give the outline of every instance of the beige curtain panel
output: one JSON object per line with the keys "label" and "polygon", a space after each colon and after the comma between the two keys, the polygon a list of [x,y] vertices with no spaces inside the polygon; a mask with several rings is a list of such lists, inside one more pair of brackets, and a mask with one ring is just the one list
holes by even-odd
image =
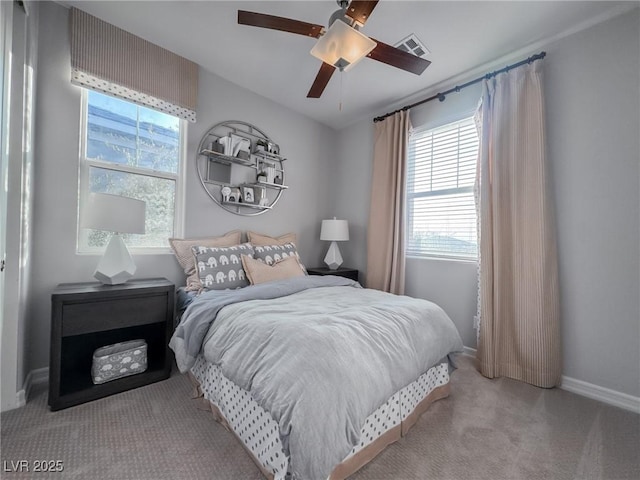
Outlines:
{"label": "beige curtain panel", "polygon": [[125,99],[190,121],[195,122],[198,91],[198,65],[186,59],[73,7],[70,14],[71,46],[71,79],[72,83]]}
{"label": "beige curtain panel", "polygon": [[547,183],[544,112],[541,71],[543,62],[537,61],[485,81],[478,122],[480,126],[481,142],[477,183],[480,263],[479,286],[479,312],[480,322],[477,354],[481,373],[490,378],[505,376],[542,387],[558,386],[561,379],[561,363],[557,256],[552,206]]}
{"label": "beige curtain panel", "polygon": [[404,294],[405,280],[405,226],[406,162],[409,131],[411,127],[408,111],[402,111],[375,124],[373,172],[368,230],[368,243],[366,287],[398,294]]}

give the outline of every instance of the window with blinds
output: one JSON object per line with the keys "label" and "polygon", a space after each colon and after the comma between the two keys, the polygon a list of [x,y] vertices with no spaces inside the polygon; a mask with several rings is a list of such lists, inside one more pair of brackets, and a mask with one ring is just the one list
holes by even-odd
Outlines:
{"label": "window with blinds", "polygon": [[475,178],[479,142],[473,118],[469,118],[429,130],[414,130],[409,140],[407,183],[407,242],[406,255],[411,256],[432,256],[471,259],[477,258],[477,231],[476,214],[473,189]]}

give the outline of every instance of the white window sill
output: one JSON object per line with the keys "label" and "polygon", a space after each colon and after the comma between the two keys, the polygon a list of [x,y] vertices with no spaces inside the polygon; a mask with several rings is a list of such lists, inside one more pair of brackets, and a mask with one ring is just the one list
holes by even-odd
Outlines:
{"label": "white window sill", "polygon": [[405,257],[406,259],[415,260],[441,261],[453,262],[471,264],[478,264],[478,258],[465,258],[457,257],[435,256],[428,255],[423,256],[411,255],[406,255]]}

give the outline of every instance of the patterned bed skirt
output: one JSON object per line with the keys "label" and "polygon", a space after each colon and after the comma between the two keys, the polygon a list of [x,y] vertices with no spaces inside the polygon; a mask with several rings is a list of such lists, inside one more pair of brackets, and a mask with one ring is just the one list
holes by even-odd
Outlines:
{"label": "patterned bed skirt", "polygon": [[[219,366],[208,363],[201,354],[191,370],[190,377],[196,386],[193,397],[201,400],[203,408],[210,409],[217,420],[237,437],[267,479],[283,480],[292,476],[289,467],[289,460],[283,451],[278,424],[252,397],[250,393],[238,386],[223,375]],[[431,368],[416,380],[394,394],[368,417],[361,431],[360,442],[332,471],[329,480],[344,479],[369,462],[387,446],[405,435],[431,403],[449,395],[449,365],[445,362]]]}

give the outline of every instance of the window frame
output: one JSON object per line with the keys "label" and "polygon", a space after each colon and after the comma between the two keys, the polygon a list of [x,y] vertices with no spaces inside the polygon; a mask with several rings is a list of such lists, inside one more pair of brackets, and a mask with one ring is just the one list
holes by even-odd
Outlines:
{"label": "window frame", "polygon": [[[407,175],[405,189],[405,204],[406,208],[405,219],[405,257],[413,259],[424,259],[448,261],[467,263],[477,263],[479,258],[479,245],[477,245],[476,257],[456,255],[452,254],[420,253],[413,250],[409,253],[409,242],[411,229],[413,224],[413,199],[431,197],[437,197],[447,195],[469,193],[475,194],[475,185],[440,190],[415,193],[409,193],[409,177],[410,163],[409,156],[411,137],[417,134],[439,129],[448,125],[456,124],[469,119],[473,120],[475,112],[466,112],[442,122],[434,123],[429,122],[418,127],[414,127],[410,132],[406,159]],[[477,226],[477,212],[475,209],[475,220]]]}
{"label": "window frame", "polygon": [[[81,214],[83,205],[88,201],[89,189],[89,171],[93,167],[175,181],[174,217],[173,236],[180,238],[184,236],[185,196],[185,170],[188,121],[179,118],[179,155],[177,173],[173,173],[126,165],[100,160],[87,158],[88,112],[88,89],[81,87],[81,112],[80,127],[78,185],[78,205],[77,218],[76,253],[93,255],[102,253],[106,247],[91,247],[86,244],[87,232],[81,225]],[[132,246],[126,245],[131,254],[172,254],[171,247],[167,243],[166,247]],[[143,105],[139,105],[133,102],[129,102],[139,107],[150,108]],[[127,100],[118,98],[119,100],[127,102]],[[99,91],[103,95],[107,95]]]}

